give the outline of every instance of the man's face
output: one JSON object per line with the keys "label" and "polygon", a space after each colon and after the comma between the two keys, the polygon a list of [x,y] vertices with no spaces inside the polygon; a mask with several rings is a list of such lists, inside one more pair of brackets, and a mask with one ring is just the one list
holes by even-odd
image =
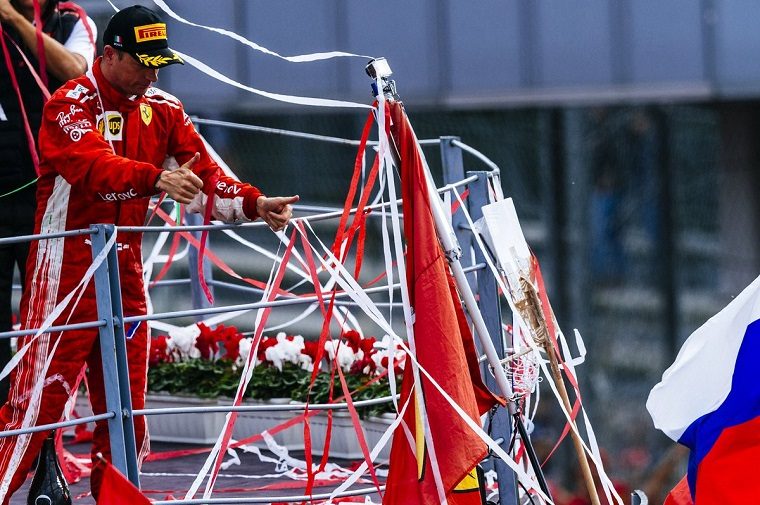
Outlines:
{"label": "man's face", "polygon": [[139,63],[133,57],[126,53],[119,51],[115,51],[113,62],[113,67],[114,71],[110,80],[112,85],[120,92],[128,96],[136,95],[140,96],[143,95],[151,84],[157,81],[158,69],[145,67]]}

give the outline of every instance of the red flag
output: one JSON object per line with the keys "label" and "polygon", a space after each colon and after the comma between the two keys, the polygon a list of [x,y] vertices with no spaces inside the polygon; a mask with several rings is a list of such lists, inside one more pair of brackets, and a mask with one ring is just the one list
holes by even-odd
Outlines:
{"label": "red flag", "polygon": [[686,476],[684,476],[678,484],[674,487],[666,498],[664,505],[694,505]]}
{"label": "red flag", "polygon": [[99,496],[97,502],[98,505],[150,505],[150,500],[109,462],[105,462],[106,467],[104,471]]}
{"label": "red flag", "polygon": [[[482,383],[474,343],[452,278],[438,240],[429,201],[423,166],[416,139],[399,103],[389,103],[393,133],[400,156],[405,236],[407,244],[407,278],[410,302],[415,314],[414,333],[418,362],[476,423],[480,423],[480,416],[498,401]],[[382,503],[391,505],[440,503],[440,494],[444,493],[449,504],[481,504],[474,468],[486,454],[487,446],[466,424],[430,381],[421,374],[423,405],[417,405],[412,396],[403,419],[412,436],[410,441],[402,426],[395,432],[391,452],[386,492]],[[401,405],[409,398],[414,381],[411,362],[408,357],[401,388]],[[434,452],[438,465],[442,485],[437,487],[431,458]],[[433,447],[429,447],[424,434],[425,426],[423,412],[427,412],[427,422]]]}

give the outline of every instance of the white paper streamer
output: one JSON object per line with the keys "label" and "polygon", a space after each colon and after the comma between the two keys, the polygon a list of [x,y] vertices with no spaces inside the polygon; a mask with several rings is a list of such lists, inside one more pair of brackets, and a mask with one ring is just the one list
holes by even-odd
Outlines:
{"label": "white paper streamer", "polygon": [[[301,105],[328,107],[340,107],[370,109],[373,108],[368,105],[354,102],[280,94],[261,90],[242,84],[211,68],[204,63],[175,49],[173,49],[183,60],[214,79],[264,97],[283,102]],[[292,57],[283,57],[278,54],[248,40],[230,31],[199,25],[193,25],[208,29],[230,37],[263,52],[295,62],[308,61],[314,61],[339,56],[349,56],[368,57],[349,53],[334,52],[328,53],[317,53],[310,55],[303,55]],[[180,18],[177,14],[165,9],[168,14],[175,18],[188,24],[194,24]],[[106,0],[116,12],[120,10],[111,0]],[[155,2],[161,7],[166,5],[159,0]]]}
{"label": "white paper streamer", "polygon": [[170,16],[181,23],[215,32],[233,39],[253,49],[269,55],[274,56],[293,63],[310,62],[335,58],[338,57],[356,57],[366,59],[371,59],[374,57],[339,51],[323,52],[292,56],[285,56],[261,46],[234,32],[228,30],[195,23],[183,18],[176,13],[162,0],[154,0],[155,3]]}
{"label": "white paper streamer", "polygon": [[180,56],[183,60],[196,68],[205,74],[215,79],[230,85],[261,96],[282,102],[300,105],[340,108],[350,108],[371,109],[372,107],[368,105],[355,102],[290,95],[269,92],[257,89],[243,84],[213,69],[204,63],[175,49],[174,52]]}

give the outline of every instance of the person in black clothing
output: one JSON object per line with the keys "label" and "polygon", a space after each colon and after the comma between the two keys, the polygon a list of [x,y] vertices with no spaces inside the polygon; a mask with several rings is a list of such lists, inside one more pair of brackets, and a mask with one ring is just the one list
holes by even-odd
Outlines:
{"label": "person in black clothing", "polygon": [[[38,58],[38,35],[35,23],[34,0],[0,0],[0,24],[3,42],[0,46],[3,54],[0,58],[0,207],[0,237],[7,237],[32,234],[34,226],[36,179],[34,156],[36,139],[40,124],[43,105],[46,99],[36,78],[35,73],[51,92],[65,82],[86,72],[92,64],[95,54],[96,27],[80,7],[70,2],[60,3],[56,0],[39,0],[42,25],[41,35],[44,48],[44,75],[40,75],[40,62]],[[18,267],[23,282],[29,243],[0,245],[0,331],[10,331],[12,323],[12,285],[14,266]],[[0,339],[0,370],[9,362],[11,352],[10,339]],[[8,379],[0,381],[0,404],[5,402],[8,392]]]}

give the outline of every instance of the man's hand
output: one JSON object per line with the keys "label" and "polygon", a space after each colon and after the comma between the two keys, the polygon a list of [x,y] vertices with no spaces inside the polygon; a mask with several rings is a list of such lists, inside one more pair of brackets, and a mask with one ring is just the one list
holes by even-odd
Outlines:
{"label": "man's hand", "polygon": [[203,182],[192,170],[192,166],[201,158],[198,152],[190,160],[175,170],[162,172],[156,184],[156,189],[166,192],[171,198],[180,203],[185,204],[190,203],[193,199],[201,190],[203,186]]}
{"label": "man's hand", "polygon": [[[47,66],[47,71],[57,79],[64,82],[82,75],[87,69],[87,62],[84,56],[70,51],[64,47],[65,41],[58,41],[44,32],[42,36]],[[0,0],[0,21],[6,26],[13,27],[20,37],[22,42],[36,56],[38,42],[36,29],[33,24],[34,16],[33,2],[28,0],[24,2],[18,2],[14,5],[8,0]],[[83,19],[82,23],[87,23],[87,19]],[[54,0],[48,0],[49,4]]]}
{"label": "man's hand", "polygon": [[266,197],[262,196],[257,199],[256,205],[259,216],[271,227],[273,231],[280,231],[286,227],[292,215],[292,204],[299,200],[299,195],[285,197]]}

